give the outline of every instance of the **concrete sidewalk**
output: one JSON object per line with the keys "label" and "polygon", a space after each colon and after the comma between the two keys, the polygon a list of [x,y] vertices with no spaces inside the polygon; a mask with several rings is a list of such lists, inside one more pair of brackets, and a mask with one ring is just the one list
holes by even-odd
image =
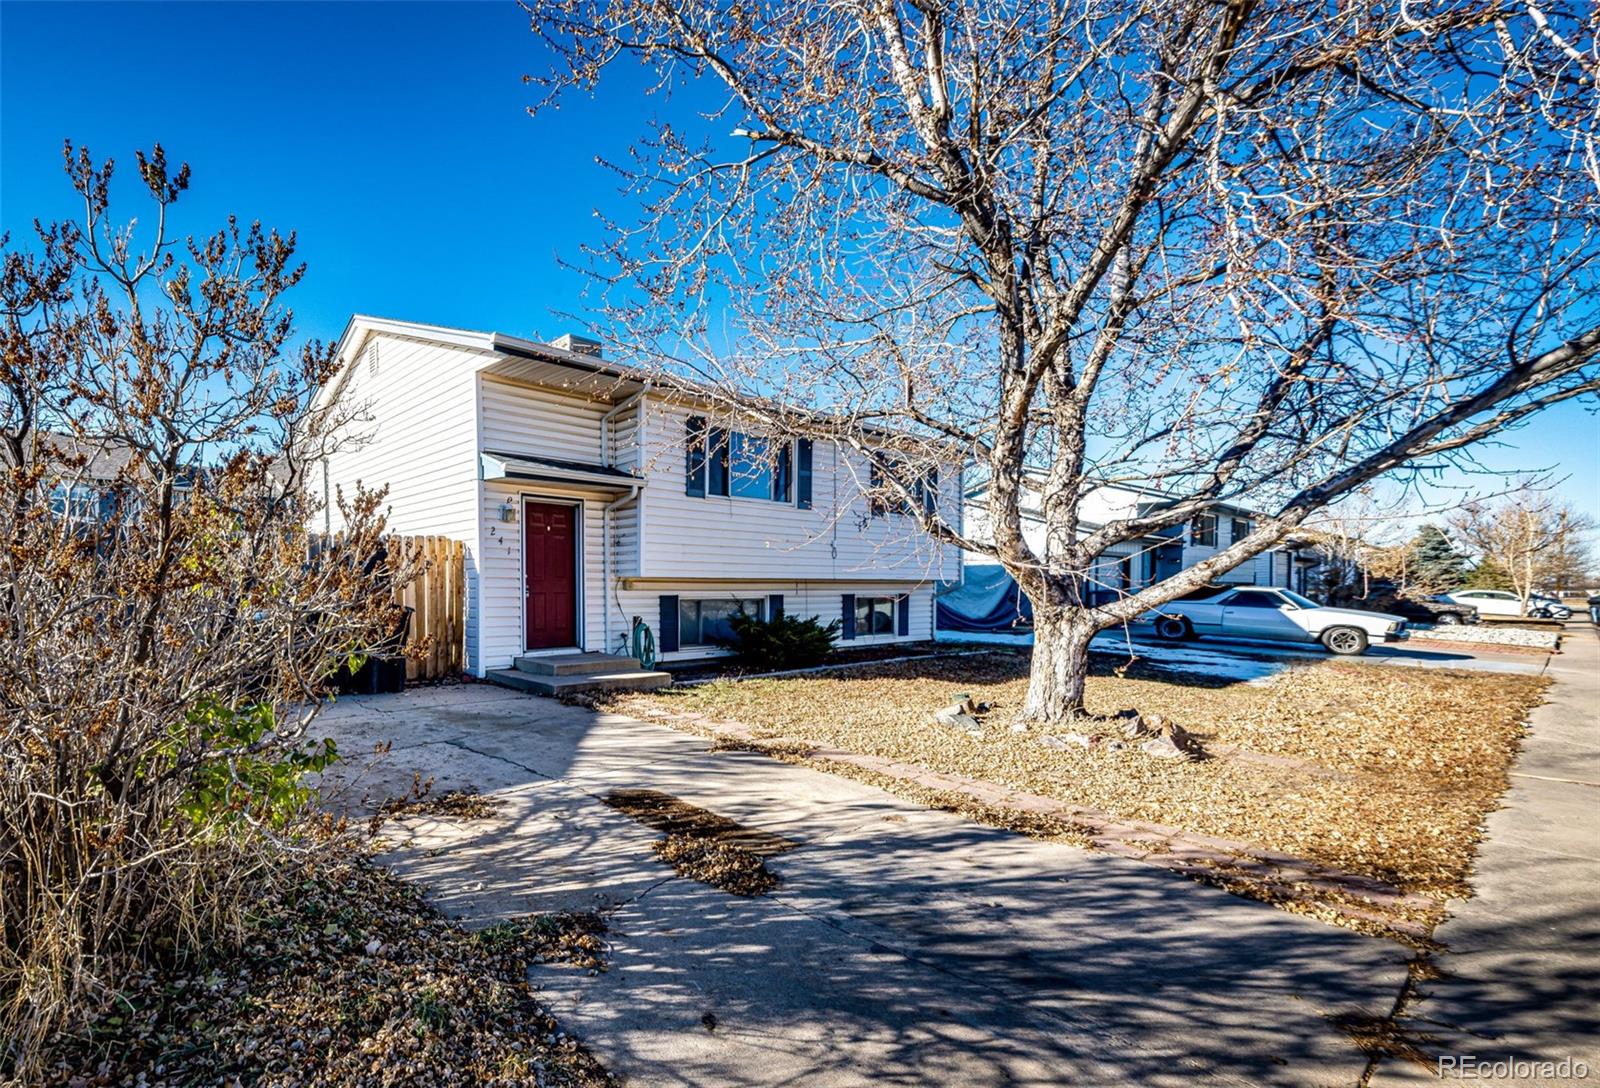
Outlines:
{"label": "concrete sidewalk", "polygon": [[[1368,1061],[1337,1021],[1347,1014],[1384,1016],[1404,984],[1407,949],[1270,908],[1129,860],[1015,835],[912,804],[865,785],[748,753],[707,751],[706,741],[667,728],[479,685],[340,702],[321,723],[348,754],[388,741],[394,749],[359,782],[352,763],[328,778],[329,798],[355,808],[405,792],[416,770],[445,790],[473,784],[506,802],[494,820],[462,822],[413,820],[385,831],[399,841],[389,860],[405,875],[429,883],[441,907],[477,925],[516,914],[562,909],[611,908],[611,970],[596,976],[555,966],[536,968],[535,980],[561,1021],[628,1083],[655,1085],[1353,1085]],[[802,845],[769,863],[784,883],[767,898],[741,899],[675,876],[649,849],[655,835],[597,800],[611,788],[658,789]]]}
{"label": "concrete sidewalk", "polygon": [[[1589,1081],[1600,1080],[1600,638],[1591,625],[1568,623],[1563,653],[1552,658],[1547,672],[1555,682],[1547,702],[1536,709],[1502,807],[1490,815],[1473,878],[1474,898],[1450,904],[1451,916],[1435,933],[1450,950],[1435,958],[1445,977],[1419,984],[1417,994],[1406,1004],[1400,1022],[1411,1034],[1433,1037],[1424,1048],[1434,1055],[1473,1056],[1481,1062],[1578,1060],[1586,1063]],[[1415,1064],[1388,1062],[1371,1083],[1383,1087],[1434,1082],[1434,1076]],[[1531,1077],[1479,1078],[1477,1082],[1525,1086],[1573,1083],[1572,1079]]]}

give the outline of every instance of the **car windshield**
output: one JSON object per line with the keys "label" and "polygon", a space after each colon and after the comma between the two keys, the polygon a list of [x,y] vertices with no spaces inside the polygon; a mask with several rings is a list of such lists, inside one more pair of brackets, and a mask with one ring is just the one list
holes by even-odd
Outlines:
{"label": "car windshield", "polygon": [[1295,592],[1285,589],[1280,589],[1278,592],[1284,597],[1296,605],[1303,608],[1315,608],[1320,607],[1316,602]]}

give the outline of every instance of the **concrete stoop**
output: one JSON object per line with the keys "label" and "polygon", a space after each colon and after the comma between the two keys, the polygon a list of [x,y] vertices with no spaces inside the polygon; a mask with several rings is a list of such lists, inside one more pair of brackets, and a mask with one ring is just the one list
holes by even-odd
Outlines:
{"label": "concrete stoop", "polygon": [[671,675],[663,671],[645,670],[631,657],[598,653],[574,653],[541,656],[529,655],[516,658],[512,669],[488,670],[487,679],[502,686],[543,695],[556,695],[564,693],[619,690],[655,690],[672,684]]}

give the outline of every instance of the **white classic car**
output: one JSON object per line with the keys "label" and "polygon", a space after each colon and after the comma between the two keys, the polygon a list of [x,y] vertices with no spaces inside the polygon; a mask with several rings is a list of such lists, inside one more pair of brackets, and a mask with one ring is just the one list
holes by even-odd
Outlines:
{"label": "white classic car", "polygon": [[1140,617],[1154,624],[1158,637],[1174,640],[1214,635],[1320,644],[1338,655],[1359,655],[1366,651],[1370,641],[1392,641],[1401,637],[1407,621],[1396,615],[1323,606],[1288,589],[1265,587],[1228,588],[1205,597],[1172,602]]}

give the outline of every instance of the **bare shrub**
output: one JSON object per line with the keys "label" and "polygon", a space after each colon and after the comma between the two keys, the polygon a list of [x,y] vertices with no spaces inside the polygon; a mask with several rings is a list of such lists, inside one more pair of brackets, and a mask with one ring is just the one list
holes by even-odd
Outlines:
{"label": "bare shrub", "polygon": [[52,1037],[104,1005],[133,966],[194,955],[228,939],[286,856],[318,848],[304,833],[302,777],[333,758],[332,746],[306,739],[319,691],[338,662],[363,651],[393,625],[392,605],[374,579],[384,568],[379,494],[351,496],[341,538],[313,542],[305,530],[311,510],[300,479],[331,421],[318,415],[313,392],[333,371],[332,353],[318,343],[287,357],[292,322],[281,296],[301,278],[292,238],[234,222],[207,238],[177,239],[168,235],[168,213],[189,183],[188,167],[170,171],[160,148],[138,158],[138,179],[157,206],[153,233],[139,246],[132,226],[107,221],[113,168],[66,146],[67,173],[84,201],[85,221],[41,226],[27,252],[4,240],[0,384],[0,781],[0,1041],[0,1075],[35,1076]]}

